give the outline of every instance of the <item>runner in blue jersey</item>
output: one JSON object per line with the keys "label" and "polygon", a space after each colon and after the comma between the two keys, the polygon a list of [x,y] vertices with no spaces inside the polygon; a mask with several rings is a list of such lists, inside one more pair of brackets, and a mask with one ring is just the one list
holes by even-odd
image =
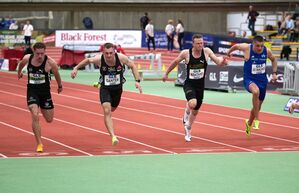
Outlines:
{"label": "runner in blue jersey", "polygon": [[[163,76],[162,80],[166,81],[170,72],[179,64],[186,65],[186,72],[187,76],[183,86],[187,102],[183,118],[183,124],[185,131],[185,141],[190,143],[191,139],[191,127],[195,120],[199,110],[201,106],[204,95],[204,82],[206,74],[206,70],[208,65],[208,59],[210,59],[219,66],[225,66],[227,63],[226,57],[217,57],[210,48],[204,46],[204,42],[202,34],[195,34],[192,38],[192,43],[193,47],[189,49],[182,50],[178,57],[174,60],[173,60]],[[179,63],[183,61],[185,63]]]}
{"label": "runner in blue jersey", "polygon": [[255,36],[252,44],[243,43],[239,44],[236,44],[229,49],[227,55],[231,56],[234,51],[237,50],[243,51],[245,60],[244,65],[244,86],[248,92],[252,93],[252,102],[253,106],[251,110],[250,116],[248,120],[245,120],[246,129],[246,133],[249,137],[252,127],[259,130],[259,113],[261,109],[262,104],[265,98],[268,81],[266,74],[266,68],[267,58],[271,59],[272,67],[272,80],[274,83],[277,79],[277,62],[275,58],[270,49],[266,48],[264,45],[264,38],[261,36]]}
{"label": "runner in blue jersey", "polygon": [[100,100],[103,109],[104,117],[104,122],[107,129],[109,133],[112,138],[112,145],[117,145],[119,141],[118,140],[115,134],[112,119],[112,114],[117,108],[120,102],[123,89],[123,83],[125,82],[124,75],[124,65],[127,65],[132,71],[133,75],[135,79],[135,86],[142,94],[142,89],[140,83],[140,79],[138,71],[133,61],[132,61],[126,56],[120,53],[116,53],[114,45],[111,43],[105,43],[103,47],[104,47],[103,52],[91,58],[87,58],[83,60],[75,67],[71,73],[71,77],[74,78],[76,77],[79,69],[85,66],[90,63],[98,65],[100,72],[100,76],[99,81],[101,85],[99,92]]}

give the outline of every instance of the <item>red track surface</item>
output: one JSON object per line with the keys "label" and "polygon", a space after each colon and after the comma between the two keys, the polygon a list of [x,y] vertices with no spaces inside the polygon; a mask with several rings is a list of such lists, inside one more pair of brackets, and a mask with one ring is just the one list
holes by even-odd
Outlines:
{"label": "red track surface", "polygon": [[192,129],[192,142],[185,142],[182,126],[182,116],[186,101],[130,92],[124,92],[120,106],[113,115],[115,131],[119,138],[120,142],[117,146],[111,146],[111,140],[104,126],[102,110],[98,101],[98,91],[90,86],[68,83],[64,83],[63,93],[58,95],[56,91],[56,84],[52,84],[52,95],[55,106],[55,119],[53,123],[47,124],[42,117],[40,119],[45,153],[39,154],[34,152],[36,144],[31,129],[31,118],[26,105],[26,79],[18,81],[15,74],[0,72],[0,107],[1,111],[0,118],[0,157],[60,156],[80,156],[134,154],[153,154],[186,153],[235,152],[299,151],[299,123],[298,118],[277,115],[265,113],[261,113],[261,130],[253,131],[251,137],[246,137],[244,130],[244,120],[249,115],[249,111],[233,108],[204,104]]}

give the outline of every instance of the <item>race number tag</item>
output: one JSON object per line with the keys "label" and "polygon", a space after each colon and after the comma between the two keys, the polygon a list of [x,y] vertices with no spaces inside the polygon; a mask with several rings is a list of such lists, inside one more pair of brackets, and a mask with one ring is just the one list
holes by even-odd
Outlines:
{"label": "race number tag", "polygon": [[266,64],[264,63],[262,64],[252,64],[252,74],[261,74],[265,73],[266,68]]}
{"label": "race number tag", "polygon": [[189,79],[200,79],[204,77],[204,71],[206,70],[202,69],[190,69],[189,74]]}
{"label": "race number tag", "polygon": [[105,78],[105,85],[108,86],[115,85],[119,85],[120,83],[120,74],[116,74],[118,75],[105,75],[104,80]]}
{"label": "race number tag", "polygon": [[45,75],[43,74],[38,74],[30,73],[29,76],[29,84],[41,84],[45,83]]}

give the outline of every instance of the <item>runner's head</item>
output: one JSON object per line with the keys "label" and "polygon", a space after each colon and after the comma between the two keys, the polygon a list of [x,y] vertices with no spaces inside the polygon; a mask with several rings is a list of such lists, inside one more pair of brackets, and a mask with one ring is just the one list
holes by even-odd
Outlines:
{"label": "runner's head", "polygon": [[103,54],[106,60],[108,61],[112,61],[114,57],[113,57],[115,53],[115,48],[114,44],[110,43],[105,43],[104,45]]}
{"label": "runner's head", "polygon": [[253,40],[253,48],[254,52],[259,53],[261,53],[263,51],[264,45],[264,38],[261,36],[258,35],[254,37]]}
{"label": "runner's head", "polygon": [[203,37],[201,34],[194,34],[192,38],[192,41],[194,50],[199,51],[203,48],[204,44]]}
{"label": "runner's head", "polygon": [[44,43],[38,42],[33,45],[34,57],[36,57],[38,61],[38,62],[42,62],[44,60],[46,45]]}

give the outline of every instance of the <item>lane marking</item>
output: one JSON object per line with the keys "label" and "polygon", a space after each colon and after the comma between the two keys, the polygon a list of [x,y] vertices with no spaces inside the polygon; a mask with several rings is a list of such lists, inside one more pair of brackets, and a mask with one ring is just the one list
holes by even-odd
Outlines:
{"label": "lane marking", "polygon": [[123,154],[153,154],[153,152],[148,150],[118,150],[120,151],[114,150],[105,150],[107,151],[102,151],[103,154],[110,154],[114,155]]}
{"label": "lane marking", "polygon": [[[243,132],[243,131],[236,129],[229,128],[220,126],[218,126],[210,124],[199,122],[196,121],[195,123],[206,125],[214,127],[216,127],[228,130],[239,132]],[[299,142],[285,139],[277,137],[270,136],[261,134],[255,134],[257,133],[253,134],[256,135],[270,138],[279,140],[283,140],[289,142],[295,143],[299,143]],[[146,113],[152,114],[160,116],[168,117],[170,118],[177,119],[181,120],[178,118],[166,115],[158,114],[159,113],[154,113],[138,110],[139,111]],[[63,95],[65,96],[77,99],[78,100],[83,100],[94,103],[98,104],[99,103],[92,100],[84,99],[79,97],[75,97],[67,95]],[[11,94],[11,93],[3,91],[5,93]],[[131,110],[133,109],[130,108],[126,108]],[[20,94],[19,96],[21,96]]]}
{"label": "lane marking", "polygon": [[[76,148],[70,146],[57,141],[49,138],[45,137],[42,136],[42,139],[49,141],[62,146],[67,148],[81,153],[89,156],[93,156],[93,155],[89,153]],[[10,127],[23,132],[31,135],[35,135],[33,133],[28,131],[12,125],[4,122],[0,121],[0,124]]]}
{"label": "lane marking", "polygon": [[[177,133],[175,134],[184,135],[182,134],[177,132],[164,129],[147,125],[122,119],[120,119],[115,117],[112,119],[114,119],[127,122],[130,123],[151,128],[158,130],[164,131],[172,133]],[[201,122],[195,121],[195,123],[213,127],[219,128],[223,129],[237,132],[241,132],[243,133],[244,131],[237,129],[230,128],[222,126],[215,125]],[[215,143],[240,149],[247,151],[251,151],[256,152],[256,151],[249,149],[231,145],[219,142],[218,142],[204,138],[194,136],[193,138],[201,139],[207,141]],[[261,134],[256,133],[252,133],[252,135],[255,135],[273,139],[285,141],[293,143],[299,144],[299,142],[286,139],[272,136]],[[70,107],[56,103],[56,105],[60,105],[60,106],[68,108],[79,111],[93,114],[103,116],[102,114],[92,112]],[[179,118],[167,115],[142,111],[143,112],[154,115],[166,117],[174,119],[181,120],[181,118]],[[1,92],[22,97],[25,98],[25,96],[8,92],[7,92],[0,90],[0,92]],[[74,97],[70,96],[71,98],[75,98],[79,100],[87,100],[93,103],[98,103],[94,101],[86,99],[83,99],[79,97]]]}
{"label": "lane marking", "polygon": [[[142,103],[145,103],[157,106],[162,106],[175,109],[184,110],[184,108],[171,105],[147,101],[140,100],[128,98],[126,97],[122,97],[122,99],[124,99]],[[235,116],[230,115],[226,115],[218,113],[205,111],[201,110],[202,113],[204,113],[218,116],[222,117],[236,119],[244,121],[247,117],[243,117],[243,118]],[[93,100],[77,97],[72,96],[64,94],[60,94],[53,92],[52,93],[52,94],[60,96],[64,96],[67,97],[74,99],[81,100],[97,104],[99,104],[100,103],[96,100]],[[299,130],[299,128],[297,127],[292,126],[284,125],[279,124],[265,121],[260,121],[260,123],[277,126],[278,127],[283,127],[292,129]],[[135,109],[126,107],[120,105],[119,108],[121,108],[133,111],[151,114],[154,112],[149,112],[142,110]],[[94,94],[99,93],[95,92],[82,90],[68,87],[66,87],[66,88],[82,92],[85,92]],[[25,86],[15,85],[16,84],[6,83],[0,82],[2,84],[10,85],[11,86],[15,86],[21,88],[26,88]],[[284,116],[287,118],[291,118],[289,119],[296,118],[297,120],[297,117],[292,117],[284,115],[274,114],[280,116]],[[223,107],[227,107],[225,106],[223,106],[219,105],[219,106]],[[239,109],[237,108],[232,108],[237,110]],[[260,112],[263,113],[268,113],[266,112]],[[231,108],[233,107],[228,107]]]}
{"label": "lane marking", "polygon": [[[172,133],[179,135],[184,136],[184,134],[177,132],[148,125],[140,123],[114,117],[113,119],[129,123],[135,125],[143,126],[149,128],[161,131]],[[223,143],[200,137],[195,136],[191,136],[194,138],[220,145],[222,145],[239,149],[246,151],[253,152],[257,152],[254,150],[237,146]],[[108,133],[104,132],[98,130],[83,126],[73,123],[56,118],[53,119],[59,121],[69,124],[89,130],[107,135],[109,135]],[[57,104],[54,105],[59,106],[60,106],[74,110],[91,114],[99,116],[103,116],[103,114],[93,112],[85,110],[79,109],[72,107],[67,106],[55,103]],[[136,143],[143,145],[170,153],[176,154],[176,153],[171,151],[152,146],[144,144],[143,143],[132,140],[119,136],[117,137]],[[5,104],[0,102],[1,105],[6,106],[24,111],[28,112],[30,111],[11,105]]]}
{"label": "lane marking", "polygon": [[[163,152],[174,154],[178,154],[175,152],[171,151],[161,148],[157,147],[144,143],[137,141],[124,137],[118,135],[117,137],[120,139],[121,139],[144,146],[149,147],[153,149],[159,150]],[[92,128],[77,124],[67,121],[58,118],[54,118],[54,120],[78,127],[82,128],[86,130],[88,130],[99,133],[110,136],[109,135],[109,133],[100,131]],[[27,109],[24,109],[16,106],[5,104],[0,102],[0,106],[1,105],[17,109],[22,111],[29,112]],[[54,104],[57,105],[58,107],[58,104]],[[42,116],[41,114],[40,116]],[[33,136],[33,133],[32,134]]]}
{"label": "lane marking", "polygon": [[[166,129],[145,124],[139,123],[140,122],[131,121],[115,117],[112,118],[115,120],[116,120],[128,123],[135,125],[137,125],[149,128],[156,130],[162,131],[179,135],[184,136],[182,133]],[[201,139],[199,140],[207,141],[213,143],[222,145],[232,147],[243,150],[251,152],[256,152],[256,151],[249,149],[233,145],[227,144],[220,142],[215,141],[200,137],[194,136],[192,136],[192,138]],[[55,105],[63,107],[78,111],[82,112],[99,116],[104,116],[103,114],[97,113],[90,111],[80,109],[63,105],[59,104],[57,104]]]}
{"label": "lane marking", "polygon": [[19,156],[32,157],[48,156],[63,156],[65,157],[70,154],[66,152],[44,152],[40,153],[34,152],[23,152],[18,154]]}
{"label": "lane marking", "polygon": [[8,158],[8,157],[1,153],[0,152],[0,156],[3,158]]}

